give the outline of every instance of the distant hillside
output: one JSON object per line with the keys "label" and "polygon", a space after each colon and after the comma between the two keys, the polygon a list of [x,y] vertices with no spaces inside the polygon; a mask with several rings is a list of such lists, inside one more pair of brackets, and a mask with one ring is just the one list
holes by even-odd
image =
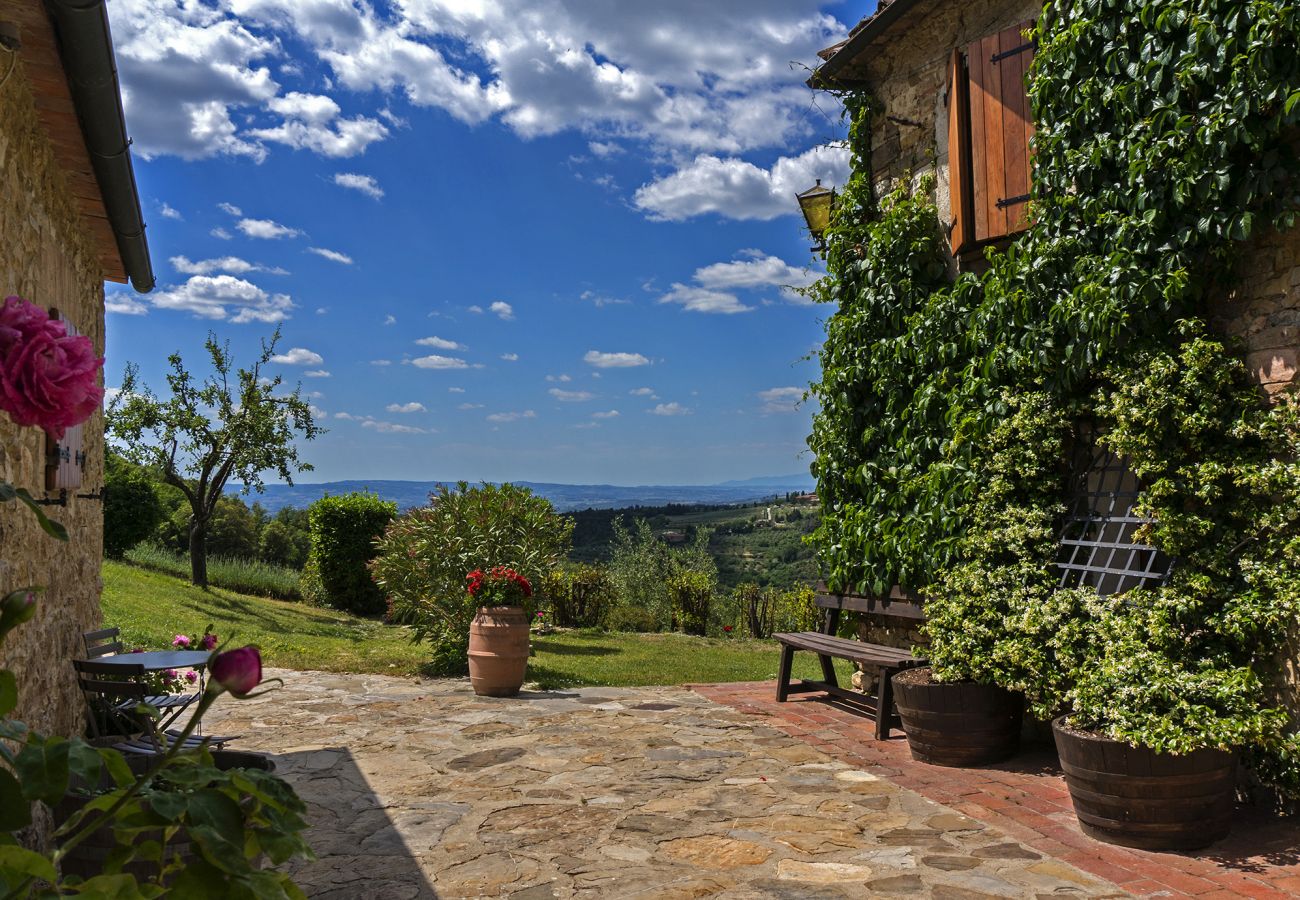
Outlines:
{"label": "distant hillside", "polygon": [[[813,481],[806,474],[757,478],[714,485],[646,486],[582,485],[524,482],[515,482],[550,500],[557,510],[608,509],[641,506],[664,506],[670,504],[741,504],[792,492],[805,492],[813,489]],[[285,506],[304,508],[326,494],[335,495],[359,491],[369,491],[397,504],[402,509],[426,505],[428,497],[443,482],[431,481],[348,480],[316,484],[268,485],[263,494],[252,494],[246,498],[249,503],[256,501],[271,513]]]}

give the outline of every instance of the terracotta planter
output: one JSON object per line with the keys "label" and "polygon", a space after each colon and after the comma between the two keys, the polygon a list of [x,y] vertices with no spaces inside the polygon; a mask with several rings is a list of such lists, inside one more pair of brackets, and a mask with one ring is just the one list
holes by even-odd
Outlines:
{"label": "terracotta planter", "polygon": [[504,697],[518,694],[524,679],[529,653],[529,636],[530,624],[522,607],[515,606],[479,607],[470,629],[469,652],[469,666],[471,683],[476,695]]}
{"label": "terracotta planter", "polygon": [[1007,759],[1018,751],[1024,708],[1024,695],[1000,687],[969,682],[938,683],[931,681],[931,668],[921,667],[898,673],[892,679],[894,697],[913,759],[931,764],[955,767],[987,765]]}
{"label": "terracotta planter", "polygon": [[1215,749],[1202,749],[1187,755],[1166,754],[1065,726],[1063,717],[1053,721],[1053,732],[1066,781],[1082,831],[1100,841],[1149,850],[1190,850],[1204,847],[1228,835],[1234,806],[1237,754]]}

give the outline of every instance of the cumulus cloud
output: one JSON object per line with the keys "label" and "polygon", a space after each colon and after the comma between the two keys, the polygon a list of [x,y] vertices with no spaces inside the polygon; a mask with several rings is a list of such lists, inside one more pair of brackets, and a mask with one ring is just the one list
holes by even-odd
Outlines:
{"label": "cumulus cloud", "polygon": [[142,298],[124,291],[106,291],[105,298],[105,308],[107,312],[122,315],[147,315],[149,308]]}
{"label": "cumulus cloud", "polygon": [[474,314],[482,314],[484,311],[482,307],[477,305],[472,305],[467,307],[467,311]]}
{"label": "cumulus cloud", "polygon": [[436,349],[451,350],[464,350],[464,346],[456,342],[436,336],[429,336],[431,337],[422,338],[415,341],[417,345],[432,347]]}
{"label": "cumulus cloud", "polygon": [[618,417],[620,413],[617,409],[592,413],[591,416],[594,419],[610,419]]}
{"label": "cumulus cloud", "polygon": [[330,372],[326,370],[312,370],[304,373],[305,377],[316,378],[327,378],[332,377]]}
{"label": "cumulus cloud", "polygon": [[412,426],[367,418],[361,422],[362,427],[375,430],[380,433],[389,434],[424,434],[429,433],[427,429]]}
{"label": "cumulus cloud", "polygon": [[360,192],[377,200],[382,198],[385,192],[375,179],[371,176],[354,173],[336,173],[333,178],[334,183],[339,186]]}
{"label": "cumulus cloud", "polygon": [[409,360],[410,364],[422,369],[445,370],[463,369],[468,368],[468,363],[462,359],[438,355],[429,355]]}
{"label": "cumulus cloud", "polygon": [[809,286],[820,277],[820,273],[790,265],[779,258],[755,249],[741,250],[734,261],[716,263],[697,269],[693,276],[694,281],[706,288],[717,290],[754,289],[776,287],[792,299],[803,300],[791,289]]}
{"label": "cumulus cloud", "polygon": [[630,390],[629,394],[633,396],[641,396],[654,397],[654,390],[648,387],[641,387]]}
{"label": "cumulus cloud", "polygon": [[234,237],[228,230],[222,227],[215,227],[209,232],[212,237],[222,240],[230,240]]}
{"label": "cumulus cloud", "polygon": [[235,226],[248,237],[260,239],[279,239],[289,237],[295,237],[301,234],[299,230],[289,227],[268,219],[259,219],[243,218]]}
{"label": "cumulus cloud", "polygon": [[654,415],[661,416],[679,416],[690,415],[693,411],[676,402],[658,404],[648,412]]}
{"label": "cumulus cloud", "polygon": [[497,301],[490,304],[489,311],[498,316],[501,320],[509,321],[514,319],[514,312],[511,304],[501,301]]}
{"label": "cumulus cloud", "polygon": [[724,158],[703,154],[671,174],[643,186],[635,192],[633,204],[654,220],[679,221],[710,213],[737,220],[769,220],[782,215],[799,214],[794,195],[807,189],[820,177],[825,184],[842,184],[847,178],[849,167],[849,150],[841,147],[815,147],[795,157],[781,157],[767,170],[737,157]]}
{"label": "cumulus cloud", "polygon": [[744,304],[732,293],[711,290],[701,287],[674,283],[671,290],[657,300],[661,304],[678,304],[688,311],[705,313],[730,314],[750,312],[753,308]]}
{"label": "cumulus cloud", "polygon": [[377,120],[363,116],[342,119],[340,106],[331,98],[323,95],[291,92],[283,96],[271,99],[267,104],[268,109],[282,117],[282,121],[274,127],[251,129],[247,134],[255,139],[280,143],[296,149],[305,149],[326,157],[343,158],[359,155],[371,144],[388,136],[388,128]]}
{"label": "cumulus cloud", "polygon": [[387,326],[395,325],[397,321],[396,317],[391,314],[385,315],[384,325]]}
{"label": "cumulus cloud", "polygon": [[286,365],[309,365],[318,366],[324,363],[324,359],[320,354],[305,348],[295,347],[286,352],[272,356],[270,361]]}
{"label": "cumulus cloud", "polygon": [[217,203],[218,209],[234,217],[243,217],[243,212],[241,208],[231,203],[222,201],[224,202]]}
{"label": "cumulus cloud", "polygon": [[162,217],[175,220],[183,220],[183,216],[179,211],[172,207],[164,201],[159,208],[159,213]]}
{"label": "cumulus cloud", "polygon": [[797,404],[803,399],[804,389],[797,387],[778,387],[760,391],[757,396],[763,401],[762,411],[766,413],[792,413],[797,411]]}
{"label": "cumulus cloud", "polygon": [[448,393],[461,394],[465,393],[465,389],[460,387],[448,387]]}
{"label": "cumulus cloud", "polygon": [[584,402],[592,399],[595,395],[587,391],[572,391],[556,388],[552,388],[547,392],[558,401],[565,402]]}
{"label": "cumulus cloud", "polygon": [[552,382],[567,383],[572,381],[571,375],[563,374],[556,375],[552,374],[548,374],[544,379],[548,382]]}
{"label": "cumulus cloud", "polygon": [[632,302],[630,300],[621,298],[612,298],[593,291],[587,290],[580,295],[580,299],[590,302],[598,308],[615,305],[627,305]]}
{"label": "cumulus cloud", "polygon": [[516,353],[505,353],[500,355],[500,359],[504,361],[511,362],[515,362],[519,360],[519,355]]}
{"label": "cumulus cloud", "polygon": [[295,305],[288,294],[271,294],[253,283],[230,275],[223,274],[215,276],[192,276],[185,284],[158,291],[148,296],[154,308],[187,311],[198,317],[216,320],[229,320],[237,324],[252,322],[276,323],[287,319]]}
{"label": "cumulus cloud", "polygon": [[354,261],[353,258],[343,253],[331,249],[316,247],[308,247],[306,251],[312,253],[334,262],[346,265],[352,265]]}
{"label": "cumulus cloud", "polygon": [[456,409],[465,411],[484,408],[484,405],[480,403],[465,402],[458,405]]}
{"label": "cumulus cloud", "polygon": [[584,360],[587,364],[600,369],[611,368],[625,368],[649,365],[650,360],[641,354],[628,352],[606,352],[590,350],[584,356]]}
{"label": "cumulus cloud", "polygon": [[490,414],[485,417],[487,421],[495,423],[505,423],[517,421],[523,419],[529,419],[536,418],[536,413],[532,410],[525,410],[520,412],[502,412]]}
{"label": "cumulus cloud", "polygon": [[375,359],[370,361],[371,365],[380,367],[392,365],[392,361],[387,359]]}
{"label": "cumulus cloud", "polygon": [[194,261],[183,255],[170,257],[170,262],[175,270],[182,274],[193,275],[207,275],[217,271],[236,275],[257,272],[280,275],[288,275],[288,271],[280,267],[271,267],[251,262],[235,256],[227,256]]}
{"label": "cumulus cloud", "polygon": [[386,410],[391,413],[396,413],[407,414],[421,412],[427,412],[426,406],[418,402],[409,402],[404,404],[399,404],[395,403],[387,405]]}

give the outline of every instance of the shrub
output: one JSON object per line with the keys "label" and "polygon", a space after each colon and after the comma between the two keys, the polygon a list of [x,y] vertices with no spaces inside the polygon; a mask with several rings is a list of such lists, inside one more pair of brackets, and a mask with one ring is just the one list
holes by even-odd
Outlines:
{"label": "shrub", "polygon": [[308,512],[311,531],[311,543],[303,579],[303,590],[306,598],[315,603],[367,615],[383,614],[386,605],[384,594],[371,577],[367,566],[377,553],[376,543],[396,514],[396,504],[383,501],[371,493],[353,493],[334,497],[326,496],[312,504]]}
{"label": "shrub", "polygon": [[613,599],[613,585],[606,570],[600,567],[585,564],[563,568],[544,574],[539,583],[539,592],[544,602],[550,605],[553,624],[565,627],[598,627],[604,623]]}
{"label": "shrub", "polygon": [[821,626],[822,611],[816,606],[814,588],[805,584],[777,592],[772,603],[772,632],[794,632],[818,630]]}
{"label": "shrub", "polygon": [[630,529],[624,526],[620,518],[612,522],[613,548],[608,570],[620,605],[637,607],[645,610],[655,619],[657,631],[673,627],[675,614],[673,601],[668,585],[674,575],[688,571],[705,575],[711,583],[716,582],[717,567],[708,549],[711,530],[703,528],[697,529],[694,539],[686,547],[671,548],[655,535],[649,522],[643,519],[636,519]]}
{"label": "shrub", "polygon": [[613,607],[607,616],[606,623],[607,627],[610,631],[644,633],[660,631],[660,625],[656,617],[646,609],[628,605],[621,605]]}
{"label": "shrub", "polygon": [[668,581],[667,588],[672,604],[674,624],[687,634],[703,636],[707,633],[708,616],[715,585],[714,579],[708,573],[686,570],[682,570],[671,576]]}
{"label": "shrub", "polygon": [[[253,560],[215,556],[208,559],[209,586],[247,594],[289,600],[301,600],[300,576],[297,570]],[[131,564],[185,579],[190,576],[190,561],[188,555],[143,542],[124,553],[124,559]]]}
{"label": "shrub", "polygon": [[119,558],[129,549],[149,537],[166,515],[146,470],[130,463],[110,451],[105,458],[104,533],[104,553],[111,558]]}
{"label": "shrub", "polygon": [[468,572],[499,566],[508,566],[533,581],[541,578],[564,558],[571,544],[573,520],[558,515],[548,501],[512,484],[471,486],[461,481],[454,490],[444,486],[430,496],[431,505],[411,511],[389,523],[370,568],[376,581],[391,598],[393,620],[412,625],[415,639],[431,642],[435,654],[429,668],[435,674],[460,674],[466,670],[469,626],[477,606],[466,590]]}

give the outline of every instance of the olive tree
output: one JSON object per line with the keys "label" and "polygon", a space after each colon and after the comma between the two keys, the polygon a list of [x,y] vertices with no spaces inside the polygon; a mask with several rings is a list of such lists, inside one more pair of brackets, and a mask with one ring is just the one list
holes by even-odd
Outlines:
{"label": "olive tree", "polygon": [[278,329],[269,341],[262,341],[260,354],[250,367],[235,369],[228,342],[222,343],[210,332],[204,346],[211,363],[211,373],[198,382],[176,352],[169,356],[170,371],[166,377],[171,396],[161,400],[139,381],[137,365],[127,365],[120,390],[107,410],[107,430],[117,452],[132,461],[160,472],[165,482],[181,491],[189,505],[188,536],[192,583],[207,587],[206,542],[208,527],[228,483],[241,483],[245,489],[263,490],[263,473],[272,472],[291,485],[293,475],[313,468],[299,459],[295,439],[314,439],[320,432],[299,387],[286,393],[280,376],[265,377],[261,370],[271,360],[280,336]]}

